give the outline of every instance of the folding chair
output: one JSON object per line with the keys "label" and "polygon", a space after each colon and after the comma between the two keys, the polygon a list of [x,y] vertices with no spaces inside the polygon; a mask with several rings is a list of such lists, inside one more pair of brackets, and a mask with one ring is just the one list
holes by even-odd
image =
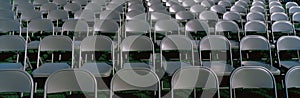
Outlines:
{"label": "folding chair", "polygon": [[[117,72],[113,77],[111,81],[110,94],[110,98],[114,98],[117,97],[116,91],[117,92],[124,91],[135,90],[142,91],[140,90],[153,91],[154,93],[154,97],[159,98],[161,98],[161,96],[160,81],[157,75],[152,71],[149,69],[137,68],[135,69],[122,69]],[[157,92],[159,93],[156,93]]]}
{"label": "folding chair", "polygon": [[[277,46],[276,50],[277,48],[277,53],[279,66],[281,66],[288,69],[294,67],[292,66],[296,66],[300,65],[299,58],[299,54],[300,46],[296,43],[299,43],[300,42],[300,38],[296,36],[283,36],[279,38],[277,42],[277,43],[276,47]],[[294,55],[297,54],[296,56]]]}
{"label": "folding chair", "polygon": [[[273,91],[274,95],[271,97],[277,98],[277,92],[275,79],[271,72],[267,69],[265,67],[257,66],[242,66],[244,67],[240,67],[233,71],[230,78],[230,97],[232,98],[236,98],[236,92],[238,88],[243,88],[243,90],[249,88],[247,89],[252,89],[267,88],[275,90]],[[242,97],[246,97],[245,94],[244,96],[240,96]]]}
{"label": "folding chair", "polygon": [[[200,61],[201,65],[209,68],[213,70],[219,76],[229,76],[230,74],[233,70],[234,69],[233,64],[232,53],[230,41],[225,37],[221,35],[210,35],[205,37],[200,41],[199,45],[199,49]],[[205,57],[205,53],[207,55],[209,55],[209,57]]]}
{"label": "folding chair", "polygon": [[50,94],[62,92],[79,91],[83,92],[84,97],[91,98],[97,98],[97,83],[95,78],[92,73],[89,72],[89,71],[78,69],[65,69],[63,70],[59,70],[53,73],[47,78],[44,89],[44,98],[47,98],[48,94]]}
{"label": "folding chair", "polygon": [[[10,92],[25,93],[23,92],[29,93],[29,97],[31,98],[35,98],[33,96],[34,91],[33,93],[34,88],[33,79],[32,80],[30,73],[29,75],[26,71],[20,70],[5,70],[1,69],[0,72],[0,79],[1,77],[0,83],[1,89],[0,87],[0,92]],[[19,97],[23,97],[22,94],[21,96],[17,96]]]}
{"label": "folding chair", "polygon": [[250,35],[243,37],[243,38],[240,43],[240,58],[241,66],[262,66],[266,68],[275,75],[279,75],[280,74],[280,70],[273,66],[273,62],[272,57],[270,44],[268,40],[265,37],[257,35]]}
{"label": "folding chair", "polygon": [[[190,66],[192,67],[187,67],[179,69],[175,72],[172,78],[171,85],[171,90],[172,98],[177,94],[176,91],[181,91],[182,93],[182,90],[193,92],[192,90],[194,90],[194,97],[196,97],[196,88],[202,88],[203,91],[201,95],[198,95],[198,97],[207,97],[212,98],[215,96],[217,96],[217,98],[220,98],[219,86],[219,82],[217,76],[211,69],[204,67],[194,66]],[[185,97],[187,98],[191,95],[188,93],[189,95],[180,95]]]}

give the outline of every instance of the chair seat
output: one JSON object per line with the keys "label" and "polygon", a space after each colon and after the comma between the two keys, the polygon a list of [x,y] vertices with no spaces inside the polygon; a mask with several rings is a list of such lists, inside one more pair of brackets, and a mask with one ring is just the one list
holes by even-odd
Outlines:
{"label": "chair seat", "polygon": [[272,71],[270,72],[274,75],[280,75],[280,70],[275,67],[270,65],[271,64],[267,64],[263,62],[255,61],[244,61],[243,60],[242,65],[247,66],[262,66],[266,68],[270,71]]}
{"label": "chair seat", "polygon": [[0,67],[1,71],[3,69],[18,69],[22,70],[23,69],[23,65],[20,63],[0,63]]}
{"label": "chair seat", "polygon": [[64,69],[70,68],[70,65],[66,63],[46,63],[44,64],[43,64],[32,72],[33,77],[47,77],[54,72],[59,70]]}
{"label": "chair seat", "polygon": [[28,43],[28,49],[38,49],[39,47],[39,45],[40,41],[32,41]]}
{"label": "chair seat", "polygon": [[284,67],[289,69],[290,68],[296,66],[300,66],[300,62],[296,61],[280,61],[280,65]]}
{"label": "chair seat", "polygon": [[95,77],[106,77],[110,76],[112,69],[113,69],[112,66],[106,63],[84,63],[82,67],[80,68],[85,69],[89,71],[93,74],[94,74]]}
{"label": "chair seat", "polygon": [[138,63],[125,63],[123,64],[123,68],[130,68],[128,69],[133,68],[147,68],[151,69],[151,67],[149,66],[152,66],[146,63],[140,62],[136,62]]}
{"label": "chair seat", "polygon": [[216,76],[230,76],[231,72],[235,69],[234,68],[232,65],[225,63],[227,62],[219,61],[212,61],[214,62],[208,61],[204,61],[203,60],[202,65],[211,69],[218,75]]}
{"label": "chair seat", "polygon": [[192,65],[185,62],[175,61],[167,61],[169,62],[165,62],[167,63],[162,65],[164,66],[161,67],[163,67],[165,72],[166,72],[168,76],[172,76],[174,73],[174,71],[175,73],[177,69],[185,67],[192,66]]}

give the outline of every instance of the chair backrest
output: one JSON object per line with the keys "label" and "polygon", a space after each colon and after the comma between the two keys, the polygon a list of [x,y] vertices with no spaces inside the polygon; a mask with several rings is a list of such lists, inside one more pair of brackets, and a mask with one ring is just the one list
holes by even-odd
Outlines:
{"label": "chair backrest", "polygon": [[109,37],[100,35],[95,35],[97,36],[89,36],[85,38],[81,41],[80,48],[80,56],[81,58],[79,59],[80,65],[81,67],[81,64],[83,61],[85,57],[82,53],[85,52],[102,51],[112,52],[111,53],[111,57],[113,62],[114,60],[114,44],[113,42]]}
{"label": "chair backrest", "polygon": [[241,13],[245,13],[243,14],[247,13],[247,9],[243,6],[239,5],[233,5],[230,9],[230,11]]}
{"label": "chair backrest", "polygon": [[195,20],[191,20],[186,23],[185,27],[186,35],[188,35],[187,32],[194,32],[203,31],[207,34],[205,35],[209,35],[210,32],[208,23],[204,21],[201,21],[197,19],[193,19]]}
{"label": "chair backrest", "polygon": [[272,13],[270,18],[272,22],[273,21],[288,21],[289,19],[288,15],[283,12],[275,12],[273,13]]}
{"label": "chair backrest", "polygon": [[94,98],[97,98],[97,84],[96,79],[93,75],[93,74],[85,70],[75,69],[62,69],[64,70],[60,70],[53,73],[47,78],[44,89],[44,98],[47,98],[47,94],[54,93],[72,91],[81,91],[84,93],[82,94],[90,95],[90,93],[93,93]]}
{"label": "chair backrest", "polygon": [[251,34],[251,32],[258,33],[262,33],[268,35],[266,37],[270,38],[269,37],[269,36],[266,25],[263,21],[255,20],[251,20],[253,21],[249,21],[245,24],[244,28],[245,26],[245,35],[249,35],[246,33],[250,32]]}
{"label": "chair backrest", "polygon": [[68,12],[63,10],[53,10],[49,11],[49,12],[47,16],[47,19],[49,19],[53,21],[59,20],[63,20],[64,21],[68,19],[69,17]]}
{"label": "chair backrest", "polygon": [[266,19],[265,20],[265,15],[259,12],[251,12],[247,14],[246,19],[247,21],[256,20],[265,21]]}
{"label": "chair backrest", "polygon": [[285,12],[284,8],[281,6],[272,6],[269,10],[270,15],[271,14],[275,12]]}
{"label": "chair backrest", "polygon": [[15,19],[15,15],[13,11],[8,9],[0,9],[0,19]]}
{"label": "chair backrest", "polygon": [[164,51],[173,50],[178,50],[180,52],[186,51],[190,51],[192,53],[189,56],[193,57],[190,59],[192,59],[191,62],[193,66],[194,64],[194,53],[193,49],[194,49],[192,40],[187,37],[183,35],[169,35],[165,37],[164,37],[161,42],[160,45],[160,52],[161,62],[163,58],[163,56],[162,52]]}
{"label": "chair backrest", "polygon": [[67,36],[59,35],[49,35],[51,36],[47,36],[41,40],[39,45],[38,54],[37,66],[41,65],[39,64],[41,59],[41,53],[39,52],[50,51],[48,52],[61,51],[65,51],[72,52],[71,59],[72,57],[72,64],[71,64],[73,68],[73,56],[74,58],[73,54],[74,50],[73,52],[73,46],[72,39]]}
{"label": "chair backrest", "polygon": [[64,10],[67,11],[75,13],[75,12],[80,10],[81,9],[81,5],[80,5],[76,3],[66,3],[68,4],[64,5]]}
{"label": "chair backrest", "polygon": [[210,10],[219,14],[224,14],[226,12],[226,8],[220,5],[213,5],[210,9]]}
{"label": "chair backrest", "polygon": [[299,88],[300,85],[298,81],[300,81],[299,74],[300,76],[300,66],[295,66],[291,68],[290,68],[286,74],[285,77],[284,88],[285,86],[286,97],[289,98],[289,94],[288,89],[291,88]]}
{"label": "chair backrest", "polygon": [[32,77],[27,72],[20,70],[0,70],[0,79],[1,77],[0,83],[1,89],[0,87],[0,92],[26,92],[30,93],[30,98],[33,98],[33,95],[34,85]]}
{"label": "chair backrest", "polygon": [[173,19],[169,19],[171,20],[160,20],[156,22],[154,28],[155,32],[176,32],[180,31],[180,27],[177,21]]}
{"label": "chair backrest", "polygon": [[223,20],[228,20],[237,21],[241,21],[242,19],[241,15],[237,12],[227,11],[229,12],[225,12],[223,15]]}
{"label": "chair backrest", "polygon": [[233,21],[218,21],[215,26],[215,34],[221,34],[225,32],[229,32],[229,34],[237,34],[238,42],[241,38],[240,37],[240,32],[239,27],[237,23]]}
{"label": "chair backrest", "polygon": [[294,13],[299,12],[300,12],[300,6],[293,6],[289,8],[289,10],[288,14],[292,16]]}
{"label": "chair backrest", "polygon": [[155,66],[154,67],[155,62],[153,54],[154,56],[155,52],[154,54],[155,50],[154,49],[154,44],[150,38],[146,36],[140,35],[132,35],[134,36],[129,36],[122,40],[121,45],[120,43],[121,59],[121,68],[123,64],[123,63],[127,63],[125,62],[125,58],[123,56],[124,54],[135,51],[140,51],[151,52],[152,56],[151,58],[153,66],[149,66],[154,68]]}
{"label": "chair backrest", "polygon": [[194,14],[192,12],[188,11],[180,11],[175,14],[175,19],[180,20],[190,20],[195,18]]}
{"label": "chair backrest", "polygon": [[241,51],[246,50],[270,50],[270,44],[269,42],[265,37],[257,35],[249,35],[244,37],[243,37],[240,43],[240,49]]}
{"label": "chair backrest", "polygon": [[286,9],[289,9],[294,6],[298,6],[299,5],[295,2],[287,2],[285,6]]}
{"label": "chair backrest", "polygon": [[298,43],[300,42],[300,38],[297,36],[284,36],[280,37],[277,41],[277,43],[276,47],[277,45],[277,49],[278,51],[285,50],[300,50],[300,45]]}
{"label": "chair backrest", "polygon": [[250,12],[256,12],[254,11],[259,12],[265,14],[266,14],[266,8],[265,10],[264,6],[260,6],[256,5],[257,6],[253,6],[250,8]]}
{"label": "chair backrest", "polygon": [[206,10],[205,7],[199,4],[196,4],[190,7],[190,12],[195,13],[197,14],[195,15],[197,15],[202,12]]}
{"label": "chair backrest", "polygon": [[136,90],[146,90],[157,91],[159,92],[157,96],[160,98],[161,97],[160,88],[160,81],[157,75],[152,71],[148,69],[144,69],[141,68],[137,69],[122,69],[116,72],[111,81],[110,94],[110,98],[115,94],[113,93],[117,91]]}
{"label": "chair backrest", "polygon": [[212,11],[204,11],[199,14],[199,19],[202,20],[211,20],[218,21],[218,17],[217,13],[216,13]]}
{"label": "chair backrest", "polygon": [[229,41],[225,36],[219,35],[209,35],[201,39],[200,43],[199,44],[199,51],[200,59],[200,63],[202,63],[202,52],[205,51],[229,51],[229,57],[231,65],[233,64],[232,58],[232,54],[231,45]]}
{"label": "chair backrest", "polygon": [[[28,25],[27,31],[30,32],[37,32],[42,31],[52,33],[54,33],[54,24],[52,23],[53,22],[47,19],[33,19],[35,20],[31,20],[31,21]],[[42,24],[44,25],[41,25]]]}
{"label": "chair backrest", "polygon": [[289,21],[277,21],[272,24],[272,29],[271,27],[272,32],[279,32],[284,33],[295,34],[294,29],[294,28],[293,24]]}
{"label": "chair backrest", "polygon": [[[68,20],[63,23],[62,28],[62,33],[67,32],[71,32],[75,34],[74,35],[76,34],[81,35],[79,34],[83,34],[87,36],[89,35],[89,27],[88,23],[84,20],[78,19],[80,20],[75,19],[73,20]],[[68,34],[70,33],[66,33]],[[74,37],[76,37],[75,35]]]}
{"label": "chair backrest", "polygon": [[105,20],[99,19],[101,20],[95,20],[94,28],[93,29],[95,35],[96,32],[100,32],[100,34],[103,33],[113,33],[117,34],[118,33],[120,28],[119,29],[119,24],[115,21],[114,20],[104,19]]}
{"label": "chair backrest", "polygon": [[295,22],[300,22],[300,12],[295,12],[297,13],[294,13],[292,17],[294,23]]}
{"label": "chair backrest", "polygon": [[172,86],[171,87],[172,98],[174,97],[174,90],[176,90],[185,89],[183,90],[189,89],[191,90],[195,88],[211,89],[215,89],[216,90],[215,93],[209,93],[208,95],[202,95],[204,94],[205,94],[205,89],[201,96],[202,97],[209,97],[211,98],[216,94],[218,98],[220,98],[219,87],[219,82],[216,74],[210,69],[205,67],[195,66],[190,66],[192,67],[187,67],[179,69],[175,72],[172,78],[171,83]]}
{"label": "chair backrest", "polygon": [[272,97],[277,98],[277,92],[275,79],[271,72],[267,69],[263,67],[259,66],[243,66],[238,68],[233,71],[230,77],[230,94],[231,98],[234,98],[234,92],[233,90],[237,88],[273,88],[274,90],[274,94],[276,94]]}
{"label": "chair backrest", "polygon": [[21,28],[20,23],[18,21],[9,19],[4,19],[6,20],[2,19],[4,20],[0,20],[0,31],[1,33],[12,32],[20,32]]}
{"label": "chair backrest", "polygon": [[[4,36],[0,36],[0,51],[16,51],[18,52],[23,51],[24,53],[24,66],[26,63],[26,59],[27,49],[26,44],[27,46],[25,39],[23,37],[16,35],[2,35]],[[16,62],[19,62],[19,58],[18,58]],[[24,67],[25,69],[25,66]]]}
{"label": "chair backrest", "polygon": [[129,35],[130,33],[139,34],[143,34],[150,33],[151,29],[151,27],[149,23],[147,21],[143,20],[131,20],[125,23],[125,37]]}

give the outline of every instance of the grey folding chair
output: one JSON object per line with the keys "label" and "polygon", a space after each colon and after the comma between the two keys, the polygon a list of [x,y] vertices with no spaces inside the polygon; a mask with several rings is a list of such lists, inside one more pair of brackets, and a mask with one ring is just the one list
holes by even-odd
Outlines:
{"label": "grey folding chair", "polygon": [[224,0],[225,1],[222,0],[218,2],[218,5],[222,6],[227,10],[229,10],[232,5],[231,4],[231,3]]}
{"label": "grey folding chair", "polygon": [[279,21],[289,21],[289,18],[287,14],[283,12],[275,12],[271,14],[270,19],[272,22]]}
{"label": "grey folding chair", "polygon": [[91,2],[87,4],[84,9],[92,10],[94,12],[99,12],[103,11],[104,7],[103,5],[100,4],[102,3],[98,4],[100,3]]}
{"label": "grey folding chair", "polygon": [[[32,72],[32,76],[36,78],[41,77],[47,77],[54,72],[59,70],[69,68],[73,68],[74,57],[72,40],[68,36],[56,35],[51,35],[53,36],[48,36],[42,39],[39,45],[37,63],[37,68]],[[43,57],[43,55],[44,53],[41,52],[47,52],[45,53],[49,56],[47,57]],[[61,53],[58,52],[60,51]],[[67,54],[72,54],[70,55]]]}
{"label": "grey folding chair", "polygon": [[[26,25],[23,26],[23,28],[29,27],[28,26],[31,20],[40,19],[42,19],[42,14],[40,13],[41,12],[33,9],[29,10],[26,10],[22,11],[20,18],[20,22],[26,22]],[[25,28],[25,30],[24,33],[26,30]],[[22,31],[23,33],[23,30]]]}
{"label": "grey folding chair", "polygon": [[300,28],[299,27],[295,27],[295,25],[299,24],[297,25],[299,25],[300,21],[300,12],[297,12],[293,14],[292,18],[292,22],[294,26],[295,28],[294,27],[295,31],[299,32],[300,30]]}
{"label": "grey folding chair", "polygon": [[68,0],[53,0],[52,2],[58,6],[60,8],[61,8],[65,5],[69,3]]}
{"label": "grey folding chair", "polygon": [[265,37],[269,40],[270,40],[269,33],[266,25],[263,21],[255,20],[250,20],[252,21],[248,21],[245,25],[244,28],[245,26],[245,30],[244,32],[245,36],[250,35],[260,35]]}
{"label": "grey folding chair", "polygon": [[250,12],[255,12],[255,11],[259,12],[263,14],[266,14],[266,8],[265,10],[264,6],[255,5],[257,6],[253,6],[250,8]]}
{"label": "grey folding chair", "polygon": [[263,8],[266,8],[265,1],[266,0],[261,0],[263,1],[254,1],[252,2],[252,6],[250,7],[255,7],[259,6]]}
{"label": "grey folding chair", "polygon": [[159,20],[167,20],[172,18],[170,14],[158,12],[151,12],[150,15],[150,25],[152,26]]}
{"label": "grey folding chair", "polygon": [[58,23],[63,23],[67,20],[69,19],[69,15],[67,11],[61,10],[52,10],[48,12],[47,19],[50,19],[55,25],[55,32],[60,32],[62,28],[61,27],[63,26]]}
{"label": "grey folding chair", "polygon": [[[27,66],[26,60],[27,52],[27,44],[24,38],[20,36],[16,35],[4,35],[0,36],[0,51],[2,52],[1,54],[3,58],[1,59],[0,68],[1,69],[14,69],[25,70]],[[7,60],[10,56],[13,60],[8,60],[7,62],[6,58]],[[9,55],[8,57],[6,56]],[[10,53],[12,54],[9,54]],[[16,57],[13,57],[14,56]]]}
{"label": "grey folding chair", "polygon": [[32,2],[35,7],[39,7],[43,4],[48,3],[50,2],[47,0],[35,0]]}
{"label": "grey folding chair", "polygon": [[273,43],[275,43],[277,39],[281,36],[286,35],[294,35],[296,34],[294,28],[293,24],[289,21],[277,21],[273,23],[271,29],[272,33]]}
{"label": "grey folding chair", "polygon": [[[28,49],[38,49],[39,41],[39,40],[45,36],[50,35],[54,35],[54,25],[51,20],[45,19],[33,19],[35,20],[31,20],[27,27],[27,31],[26,36],[29,38],[30,42],[28,44]],[[37,36],[34,35],[37,34]],[[44,25],[41,25],[42,24]]]}
{"label": "grey folding chair", "polygon": [[[0,79],[1,77],[0,84],[0,92],[9,92],[28,93],[30,98],[34,98],[33,95],[34,91],[33,93],[34,87],[33,80],[30,75],[26,71],[20,70],[8,70],[10,69],[5,70],[1,69],[0,72]],[[20,98],[24,96],[19,96]]]}
{"label": "grey folding chair", "polygon": [[[193,89],[197,88],[201,88],[204,90],[201,95],[198,95],[198,97],[201,97],[212,98],[215,96],[217,96],[217,98],[220,98],[219,85],[218,77],[217,76],[211,69],[204,67],[194,66],[190,66],[192,67],[187,67],[179,69],[175,72],[172,78],[171,83],[171,90],[172,98],[177,94],[176,91],[189,90],[191,94]],[[186,98],[190,96],[191,95],[182,95]],[[196,97],[196,91],[194,90],[194,97]]]}
{"label": "grey folding chair", "polygon": [[[178,69],[189,66],[193,66],[195,65],[194,54],[194,47],[192,40],[187,37],[183,35],[169,35],[165,37],[164,37],[161,42],[160,45],[160,61],[161,68],[163,68],[168,76],[172,76],[174,72]],[[178,56],[176,57],[168,57],[168,53],[173,53]]]}
{"label": "grey folding chair", "polygon": [[[285,9],[281,6],[272,6],[269,10],[270,15],[271,14],[275,12],[285,12]],[[269,4],[269,6],[270,6],[270,5]]]}
{"label": "grey folding chair", "polygon": [[207,9],[203,6],[199,4],[194,4],[196,5],[191,6],[189,10],[190,12],[194,13],[195,16],[197,16],[202,12],[206,10]]}
{"label": "grey folding chair", "polygon": [[238,48],[240,39],[241,39],[241,36],[239,28],[237,24],[233,21],[218,21],[215,26],[215,34],[217,35],[221,35],[226,36],[227,39],[229,39],[231,44],[233,48]]}
{"label": "grey folding chair", "polygon": [[52,3],[45,3],[41,5],[40,8],[40,12],[43,14],[48,14],[49,11],[53,10],[57,10],[58,8],[56,4]]}
{"label": "grey folding chair", "polygon": [[93,29],[94,29],[93,32],[94,32],[93,35],[102,35],[109,36],[111,39],[119,41],[121,40],[117,38],[121,37],[120,36],[120,29],[119,25],[116,21],[108,19],[99,19],[95,20],[95,23]]}
{"label": "grey folding chair", "polygon": [[159,44],[158,40],[160,39],[158,37],[157,34],[169,35],[172,34],[178,34],[178,36],[181,32],[180,33],[181,29],[179,23],[178,24],[177,20],[171,19],[167,20],[160,20],[155,23],[154,28],[154,42],[158,43]]}
{"label": "grey folding chair", "polygon": [[[73,13],[73,14],[78,11],[81,10],[81,5],[80,5],[76,3],[67,3],[67,4],[63,6],[63,8],[64,10],[70,12],[68,13]],[[74,17],[75,16],[71,17],[74,18]]]}
{"label": "grey folding chair", "polygon": [[273,7],[274,6],[282,6],[282,4],[280,2],[276,0],[277,1],[269,1],[269,8]]}
{"label": "grey folding chair", "polygon": [[[300,38],[297,36],[283,36],[279,38],[277,42],[277,53],[279,66],[281,66],[288,69],[293,67],[294,66],[298,66],[300,65],[299,58],[299,54],[300,46],[296,43],[299,43],[300,42]],[[290,54],[293,53],[297,54],[296,56],[296,58],[294,54]],[[293,51],[295,52],[292,52]],[[290,56],[287,56],[288,55]]]}
{"label": "grey folding chair", "polygon": [[193,13],[189,11],[180,11],[175,14],[175,19],[179,20],[181,23],[185,23],[190,20],[195,19],[195,17]]}
{"label": "grey folding chair", "polygon": [[[219,76],[229,76],[230,74],[233,70],[234,69],[233,64],[232,53],[230,41],[224,36],[220,35],[210,35],[205,37],[200,41],[199,45],[199,49],[200,61],[201,65],[209,68],[213,70]],[[207,54],[208,52],[209,56],[210,57],[205,57],[205,52]]]}
{"label": "grey folding chair", "polygon": [[7,34],[11,35],[15,35],[15,33],[19,33],[20,36],[21,34],[21,28],[20,24],[17,20],[5,19],[6,20],[2,19],[4,20],[0,20],[0,32],[3,34],[7,35]]}
{"label": "grey folding chair", "polygon": [[182,6],[186,8],[187,9],[188,9],[195,4],[197,3],[193,0],[185,0],[182,2]]}
{"label": "grey folding chair", "polygon": [[97,98],[97,84],[96,79],[93,75],[93,74],[88,71],[79,69],[62,69],[64,70],[59,70],[53,73],[47,78],[44,89],[44,98],[47,98],[48,94],[50,94],[62,92],[79,91],[83,92],[84,97],[91,98]]}
{"label": "grey folding chair", "polygon": [[[242,66],[233,71],[230,77],[230,97],[232,98],[236,98],[236,89],[241,88],[245,89],[250,88],[250,89],[265,88],[273,89],[274,91],[272,97],[277,98],[277,92],[275,79],[271,72],[267,69],[265,67],[257,66]],[[245,96],[240,96],[243,97],[247,97]]]}
{"label": "grey folding chair", "polygon": [[[110,94],[110,98],[115,98],[119,96],[116,93],[116,92],[132,90],[136,90],[141,91],[141,90],[154,91],[154,94],[155,98],[161,98],[160,80],[159,79],[157,75],[152,71],[148,69],[137,68],[135,69],[122,69],[117,72],[113,77],[111,81]],[[159,93],[156,93],[157,92]]]}
{"label": "grey folding chair", "polygon": [[215,5],[211,2],[209,1],[211,0],[203,0],[202,2],[201,0],[201,5],[205,7],[207,9],[208,9],[212,6]]}
{"label": "grey folding chair", "polygon": [[247,8],[243,7],[245,6],[237,5],[233,5],[232,7],[231,5],[230,11],[237,12],[242,16],[246,16],[247,12]]}
{"label": "grey folding chair", "polygon": [[[154,45],[152,41],[149,37],[141,35],[132,35],[134,36],[129,36],[122,40],[121,44],[120,45],[120,66],[121,64],[120,68],[126,68],[130,69],[135,68],[140,68],[140,67],[144,68],[148,68],[154,71],[155,71],[155,55]],[[139,54],[135,53],[131,53],[134,52],[140,52],[143,56],[144,57],[140,57],[134,62],[130,59],[137,59],[135,58],[129,58],[129,55],[135,56]]]}
{"label": "grey folding chair", "polygon": [[233,21],[237,23],[240,29],[240,31],[243,31],[244,27],[243,24],[244,26],[244,21],[246,20],[242,19],[241,15],[237,12],[228,11],[224,13],[223,16],[223,20]]}
{"label": "grey folding chair", "polygon": [[5,9],[0,9],[0,19],[13,19],[17,18],[15,17],[15,13],[11,10]]}
{"label": "grey folding chair", "polygon": [[299,81],[300,79],[299,78],[300,70],[299,72],[300,67],[299,66],[295,66],[295,67],[290,68],[286,74],[285,77],[284,87],[285,87],[286,98],[293,97],[298,97],[296,96],[290,96],[289,89],[292,88],[299,88],[299,84],[300,86]]}
{"label": "grey folding chair", "polygon": [[128,36],[133,35],[146,35],[150,37],[152,40],[151,31],[151,27],[149,23],[147,21],[143,20],[139,20],[135,19],[136,20],[130,20],[125,23],[124,35],[122,35],[124,39],[125,38]]}
{"label": "grey folding chair", "polygon": [[18,14],[22,14],[21,15],[25,12],[23,11],[31,10],[35,10],[34,7],[35,6],[31,3],[27,2],[23,2],[19,4],[15,7],[16,12],[15,10],[15,14],[19,16]]}
{"label": "grey folding chair", "polygon": [[[100,35],[95,35],[97,36],[89,36],[82,40],[81,44],[80,45],[80,56],[79,60],[80,68],[85,69],[89,71],[97,77],[107,77],[114,73],[115,60],[114,53],[114,49],[115,47],[113,42],[109,37]],[[97,57],[103,57],[104,54],[107,54],[110,59],[107,59],[103,62],[97,60],[100,58]],[[100,54],[95,54],[97,53],[102,53]]]}
{"label": "grey folding chair", "polygon": [[289,13],[289,9],[294,6],[298,6],[299,5],[295,2],[287,2],[285,6],[286,12]]}
{"label": "grey folding chair", "polygon": [[80,44],[81,40],[82,40],[86,37],[92,34],[89,33],[89,27],[87,22],[83,20],[67,20],[62,26],[62,32],[61,30],[62,34],[60,35],[66,35],[72,37],[72,38],[74,42],[74,47],[75,49],[79,49]]}
{"label": "grey folding chair", "polygon": [[[281,74],[280,73],[280,70],[273,66],[272,56],[271,51],[270,44],[269,42],[265,37],[257,35],[250,35],[243,37],[243,38],[240,43],[240,58],[241,66],[261,66],[266,68],[272,72],[272,74],[277,75]],[[265,56],[266,55],[268,56]]]}
{"label": "grey folding chair", "polygon": [[291,19],[293,15],[293,14],[297,12],[300,12],[300,6],[293,6],[289,8],[289,10],[288,14]]}
{"label": "grey folding chair", "polygon": [[221,20],[223,15],[226,11],[226,8],[220,5],[213,5],[210,9],[210,11],[216,12],[218,15]]}
{"label": "grey folding chair", "polygon": [[74,19],[79,19],[84,20],[88,23],[89,27],[93,27],[95,19],[95,12],[91,10],[87,9],[83,9],[85,10],[80,10],[74,13]]}
{"label": "grey folding chair", "polygon": [[251,11],[253,12],[250,12],[247,14],[246,19],[247,21],[258,20],[265,22],[266,22],[266,19],[265,15],[259,12],[254,11],[255,12]]}
{"label": "grey folding chair", "polygon": [[191,39],[195,40],[199,40],[204,37],[208,35],[210,35],[210,33],[209,26],[207,22],[196,19],[192,20],[191,20],[186,23],[185,28],[185,35],[190,37]]}
{"label": "grey folding chair", "polygon": [[200,13],[199,16],[199,20],[203,20],[208,22],[210,28],[214,28],[212,29],[214,30],[216,24],[219,19],[217,13],[216,13],[212,11],[204,11]]}

